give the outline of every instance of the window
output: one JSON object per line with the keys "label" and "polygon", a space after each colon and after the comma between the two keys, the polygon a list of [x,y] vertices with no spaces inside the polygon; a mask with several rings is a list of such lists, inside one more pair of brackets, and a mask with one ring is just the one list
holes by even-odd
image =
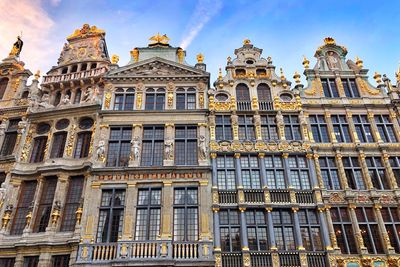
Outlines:
{"label": "window", "polygon": [[82,194],[84,182],[84,176],[75,176],[70,178],[68,188],[64,209],[63,213],[63,217],[61,225],[60,231],[64,232],[67,231],[74,231],[76,223],[76,212],[80,205]]}
{"label": "window", "polygon": [[398,186],[400,186],[400,157],[390,157],[389,161],[392,169]]}
{"label": "window", "polygon": [[103,190],[102,195],[100,207],[98,228],[97,235],[97,243],[106,242],[116,242],[121,234],[122,232],[122,228],[124,212],[125,196],[125,190],[121,189],[106,189],[108,190]]}
{"label": "window", "polygon": [[300,140],[302,139],[301,134],[299,121],[297,115],[284,115],[283,118],[284,118],[285,128],[284,127],[285,133],[285,139],[288,140]]}
{"label": "window", "polygon": [[69,125],[69,120],[67,119],[62,119],[58,121],[57,122],[55,126],[56,129],[58,130],[62,130],[68,127]]}
{"label": "window", "polygon": [[69,267],[70,255],[55,255],[53,256],[52,257],[52,267]]}
{"label": "window", "polygon": [[381,211],[382,217],[384,222],[387,233],[389,237],[391,246],[394,248],[396,253],[400,253],[400,219],[397,207],[385,207],[381,209]]}
{"label": "window", "polygon": [[307,159],[303,156],[289,156],[288,161],[290,170],[289,171],[290,175],[291,183],[295,189],[311,189],[310,181],[309,172],[307,161]]}
{"label": "window", "polygon": [[61,158],[63,157],[66,140],[67,136],[67,132],[58,132],[53,135],[53,142],[51,151],[50,156],[50,158]]}
{"label": "window", "polygon": [[327,190],[340,190],[341,188],[339,176],[339,172],[337,167],[336,162],[334,157],[319,157],[319,162],[321,173],[322,178],[325,186]]}
{"label": "window", "polygon": [[198,241],[198,193],[197,188],[176,188],[174,191],[174,241]]}
{"label": "window", "polygon": [[25,256],[24,258],[23,267],[38,267],[39,260],[39,256]]}
{"label": "window", "polygon": [[257,91],[258,101],[266,101],[271,102],[272,100],[270,87],[267,84],[263,83],[262,83],[257,86]]}
{"label": "window", "polygon": [[164,127],[150,126],[152,127],[144,127],[143,132],[143,142],[141,162],[141,166],[163,166],[164,142]]}
{"label": "window", "polygon": [[283,209],[281,210],[272,210],[272,217],[274,228],[274,234],[278,250],[295,250],[296,248],[294,234],[294,226],[293,221],[292,214],[290,210]]}
{"label": "window", "polygon": [[56,92],[53,105],[56,106],[60,104],[61,98],[61,92],[59,91],[57,92]]}
{"label": "window", "polygon": [[331,78],[331,79],[324,78],[326,79],[321,79],[322,86],[325,97],[331,98],[335,98],[339,97],[339,93],[337,88],[335,80]]}
{"label": "window", "polygon": [[17,207],[15,212],[13,224],[11,230],[11,235],[21,235],[23,232],[24,227],[25,229],[26,220],[26,216],[32,207],[31,206],[35,194],[37,182],[35,181],[25,181],[21,184],[21,188]]}
{"label": "window", "polygon": [[378,224],[376,221],[374,212],[373,208],[368,208],[360,207],[355,209],[355,211],[358,223],[364,243],[368,250],[368,253],[373,254],[384,254],[383,247],[381,241],[381,236],[379,232]]}
{"label": "window", "polygon": [[14,267],[15,262],[15,258],[0,258],[0,266],[7,267]]}
{"label": "window", "polygon": [[276,119],[275,115],[267,115],[265,116],[261,116],[261,131],[262,139],[265,140],[279,140],[277,128]]}
{"label": "window", "polygon": [[351,189],[365,190],[366,189],[363,175],[361,166],[357,157],[343,157],[342,159],[348,184]]}
{"label": "window", "polygon": [[51,214],[53,203],[56,188],[57,184],[57,177],[46,177],[44,180],[39,203],[37,211],[35,223],[33,228],[33,232],[45,232],[49,222]]}
{"label": "window", "polygon": [[217,172],[218,188],[221,190],[229,190],[236,189],[235,170],[235,165],[233,156],[221,155],[219,155],[216,160],[217,160]]}
{"label": "window", "polygon": [[357,245],[349,213],[347,208],[332,207],[330,210],[333,226],[339,248],[341,249],[341,253],[348,254],[357,254]]}
{"label": "window", "polygon": [[165,108],[165,90],[163,89],[159,89],[156,91],[153,89],[148,89],[146,92],[146,97],[145,110],[164,110]]}
{"label": "window", "polygon": [[47,140],[47,136],[39,136],[34,139],[34,143],[30,161],[32,163],[42,162],[44,158],[45,151]]}
{"label": "window", "polygon": [[240,157],[241,167],[241,174],[243,187],[246,189],[261,189],[260,172],[258,158],[257,156],[244,155]]}
{"label": "window", "polygon": [[125,90],[121,88],[117,89],[116,89],[115,93],[114,106],[114,110],[126,110],[124,111],[130,110],[134,110],[134,105],[135,91],[133,88],[129,88]]}
{"label": "window", "polygon": [[239,212],[236,210],[229,209],[227,210],[222,210],[219,212],[220,220],[220,228],[221,246],[221,250],[225,252],[236,252],[242,250],[241,245],[240,229],[239,216]]}
{"label": "window", "polygon": [[370,143],[374,142],[374,141],[370,124],[368,120],[367,115],[353,115],[353,119],[357,135],[361,143]]}
{"label": "window", "polygon": [[3,99],[4,94],[7,88],[7,87],[9,80],[8,78],[4,78],[0,80],[0,99]]}
{"label": "window", "polygon": [[239,130],[238,132],[239,136],[239,140],[255,140],[255,134],[253,122],[253,116],[245,115],[242,115],[238,116],[238,122]]}
{"label": "window", "polygon": [[124,166],[128,166],[130,157],[131,144],[132,132],[132,127],[111,127],[110,138],[108,146],[107,166],[110,167]]}
{"label": "window", "polygon": [[266,174],[267,184],[268,188],[273,189],[284,189],[287,187],[286,184],[284,170],[283,160],[281,156],[273,155],[267,155],[264,157],[264,161],[266,169]]}
{"label": "window", "polygon": [[267,219],[266,212],[259,210],[248,210],[245,212],[246,218],[247,231],[248,239],[249,249],[253,251],[265,251],[269,248],[267,238]]}
{"label": "window", "polygon": [[138,194],[137,214],[136,219],[136,223],[135,240],[156,240],[158,236],[160,231],[161,213],[161,188],[148,188],[146,189],[139,189]]}
{"label": "window", "polygon": [[90,148],[91,138],[92,132],[85,131],[83,132],[79,132],[77,136],[76,146],[75,149],[74,158],[83,158],[88,157]]}
{"label": "window", "polygon": [[299,209],[298,213],[300,228],[303,244],[307,252],[308,251],[319,251],[324,250],[323,247],[321,235],[320,226],[317,214],[315,210],[307,209]]}
{"label": "window", "polygon": [[216,124],[215,128],[216,132],[216,140],[231,140],[233,139],[232,132],[231,120],[230,115],[217,115],[215,121],[216,119]]}
{"label": "window", "polygon": [[0,172],[0,188],[1,186],[5,181],[6,179],[6,173],[4,172]]}
{"label": "window", "polygon": [[331,118],[332,118],[333,130],[337,140],[340,143],[348,143],[352,142],[349,129],[349,126],[345,115],[332,115]]}
{"label": "window", "polygon": [[344,79],[342,78],[341,80],[344,90],[346,97],[351,97],[356,98],[360,97],[359,91],[356,85],[355,79],[349,79],[351,78]]}
{"label": "window", "polygon": [[81,89],[77,89],[75,94],[74,101],[73,103],[75,104],[79,104],[81,100],[82,93]]}
{"label": "window", "polygon": [[241,83],[237,85],[236,90],[236,100],[239,101],[250,101],[250,96],[249,89],[246,84]]}
{"label": "window", "polygon": [[391,122],[388,115],[374,115],[377,128],[383,142],[387,143],[391,143],[398,142],[398,141],[395,134],[394,129],[393,123]]}
{"label": "window", "polygon": [[185,91],[185,89],[181,88],[180,88],[176,90],[176,109],[179,110],[183,110],[188,109],[188,110],[192,109],[196,109],[196,91],[194,88],[190,88]]}
{"label": "window", "polygon": [[377,189],[390,189],[385,167],[382,164],[381,158],[379,157],[366,157],[365,160],[367,164],[368,168],[369,175],[370,175],[373,186]]}
{"label": "window", "polygon": [[318,143],[328,143],[330,142],[329,137],[327,123],[326,123],[324,115],[310,115],[309,118],[313,137],[315,142]]}
{"label": "window", "polygon": [[14,120],[10,120],[6,131],[4,135],[4,139],[0,154],[2,155],[0,156],[5,156],[12,155],[16,143],[18,132],[18,124],[20,121],[20,119],[12,119]]}
{"label": "window", "polygon": [[176,126],[175,129],[175,165],[197,165],[197,126]]}

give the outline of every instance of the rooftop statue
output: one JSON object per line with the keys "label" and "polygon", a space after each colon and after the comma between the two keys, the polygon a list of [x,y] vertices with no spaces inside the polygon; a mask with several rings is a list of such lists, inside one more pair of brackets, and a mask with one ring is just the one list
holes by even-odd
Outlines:
{"label": "rooftop statue", "polygon": [[18,40],[14,43],[10,53],[8,54],[11,56],[19,57],[21,51],[23,46],[23,42],[20,36],[18,36],[17,39]]}

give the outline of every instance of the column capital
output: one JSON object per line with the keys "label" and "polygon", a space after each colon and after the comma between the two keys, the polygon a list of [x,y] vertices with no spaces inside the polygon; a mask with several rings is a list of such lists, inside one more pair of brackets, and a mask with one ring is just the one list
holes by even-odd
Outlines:
{"label": "column capital", "polygon": [[307,153],[306,156],[308,159],[312,159],[314,156],[315,158],[314,154],[310,153]]}
{"label": "column capital", "polygon": [[288,158],[289,157],[289,153],[282,153],[282,157],[284,158]]}
{"label": "column capital", "polygon": [[299,209],[298,207],[292,207],[292,211],[295,213],[297,213]]}
{"label": "column capital", "polygon": [[261,152],[259,152],[258,155],[258,157],[262,159],[263,158],[265,157],[265,153]]}
{"label": "column capital", "polygon": [[213,152],[211,153],[210,154],[211,158],[213,159],[217,158],[217,153]]}
{"label": "column capital", "polygon": [[241,154],[239,153],[234,153],[234,157],[236,158],[240,158]]}
{"label": "column capital", "polygon": [[265,208],[268,213],[272,212],[273,208],[271,207],[267,207]]}

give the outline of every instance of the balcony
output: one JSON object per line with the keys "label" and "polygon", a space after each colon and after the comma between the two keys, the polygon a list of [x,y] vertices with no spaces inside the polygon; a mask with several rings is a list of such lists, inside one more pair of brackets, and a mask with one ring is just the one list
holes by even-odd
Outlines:
{"label": "balcony", "polygon": [[77,264],[92,264],[97,263],[101,264],[108,263],[125,263],[129,262],[130,266],[142,265],[144,261],[148,262],[169,261],[196,262],[204,261],[209,262],[213,262],[212,249],[212,242],[208,242],[204,241],[200,242],[184,242],[164,241],[159,240],[155,241],[121,241],[114,243],[80,244],[77,260]]}
{"label": "balcony", "polygon": [[42,84],[56,83],[69,81],[73,80],[77,80],[94,77],[99,76],[107,72],[107,68],[104,66],[102,67],[96,68],[88,70],[77,72],[58,75],[49,75],[44,77],[43,80]]}
{"label": "balcony", "polygon": [[237,106],[237,110],[240,111],[248,111],[252,110],[252,107],[250,99],[249,101],[238,101],[236,102]]}
{"label": "balcony", "polygon": [[273,103],[272,101],[258,101],[259,109],[259,110],[263,111],[267,111],[274,110]]}

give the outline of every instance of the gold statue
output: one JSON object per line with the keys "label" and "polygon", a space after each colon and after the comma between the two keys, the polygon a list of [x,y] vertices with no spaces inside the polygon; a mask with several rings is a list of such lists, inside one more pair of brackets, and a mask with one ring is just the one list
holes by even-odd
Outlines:
{"label": "gold statue", "polygon": [[9,56],[12,56],[19,57],[21,51],[23,46],[23,42],[20,36],[17,36],[17,41],[14,43],[10,53],[9,52]]}
{"label": "gold statue", "polygon": [[158,32],[157,35],[153,36],[150,38],[148,39],[153,42],[149,44],[152,44],[150,45],[158,44],[162,44],[167,45],[170,39],[171,38],[168,38],[166,34],[165,34],[161,36]]}
{"label": "gold statue", "polygon": [[204,58],[203,54],[200,53],[196,56],[198,63],[203,63],[204,59]]}
{"label": "gold statue", "polygon": [[177,50],[177,54],[179,63],[183,63],[185,55],[184,50],[180,48]]}
{"label": "gold statue", "polygon": [[303,57],[303,62],[302,63],[305,69],[308,69],[309,67],[310,62],[304,55]]}
{"label": "gold statue", "polygon": [[134,61],[134,62],[138,62],[139,56],[139,52],[138,48],[136,48],[132,50],[131,49],[130,53]]}
{"label": "gold statue", "polygon": [[119,56],[115,54],[113,54],[111,58],[112,65],[113,64],[117,64],[119,60]]}
{"label": "gold statue", "polygon": [[244,45],[248,45],[252,43],[251,42],[249,39],[245,39],[243,42]]}
{"label": "gold statue", "polygon": [[363,62],[357,55],[356,57],[356,62],[355,60],[356,65],[360,68],[363,68]]}

